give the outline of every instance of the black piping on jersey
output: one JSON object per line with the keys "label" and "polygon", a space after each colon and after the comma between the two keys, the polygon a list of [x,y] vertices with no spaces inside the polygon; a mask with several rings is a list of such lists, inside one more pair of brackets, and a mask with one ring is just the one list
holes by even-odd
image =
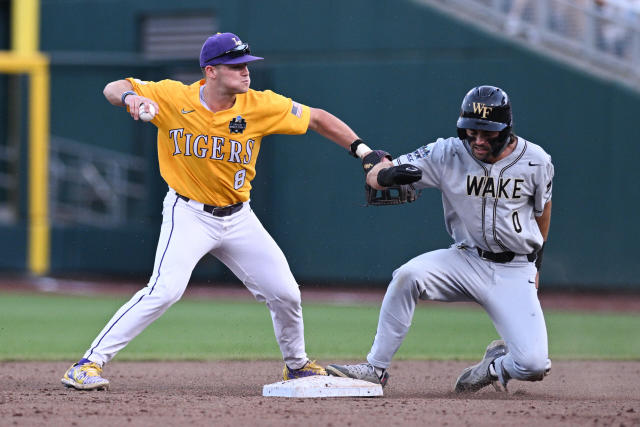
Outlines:
{"label": "black piping on jersey", "polygon": [[[485,178],[488,178],[488,170],[485,166],[483,162],[479,160],[472,154],[471,149],[469,144],[466,140],[462,140],[464,146],[466,150],[473,160],[483,169]],[[485,221],[486,199],[484,196],[482,199],[482,212],[481,210],[482,235],[486,245],[490,250],[490,246],[486,237]]]}
{"label": "black piping on jersey", "polygon": [[[496,198],[494,202],[493,211],[493,238],[496,243],[505,251],[510,251],[510,249],[504,245],[497,235],[496,220],[497,206],[500,198]],[[505,171],[517,163],[523,156],[527,149],[527,143],[525,139],[517,138],[524,142],[524,146],[521,152],[514,161],[507,165],[500,171],[498,179],[501,179]]]}
{"label": "black piping on jersey", "polygon": [[146,296],[152,293],[157,283],[160,276],[160,272],[164,257],[168,249],[171,239],[174,228],[175,223],[174,218],[175,207],[179,199],[177,195],[172,207],[171,222],[171,229],[167,243],[159,264],[156,278],[153,285],[148,293],[144,294],[121,315],[113,323],[97,342],[96,345],[91,348],[90,352],[87,357],[88,358],[92,354],[95,349],[118,322],[134,307]]}

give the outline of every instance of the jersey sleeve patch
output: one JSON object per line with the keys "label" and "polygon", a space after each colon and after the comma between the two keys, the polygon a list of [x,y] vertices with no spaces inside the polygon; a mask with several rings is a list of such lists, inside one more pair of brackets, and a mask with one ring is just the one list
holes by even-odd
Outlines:
{"label": "jersey sleeve patch", "polygon": [[296,117],[301,118],[303,109],[302,110],[302,105],[294,101],[292,101],[292,105],[291,114],[295,115]]}
{"label": "jersey sleeve patch", "polygon": [[430,146],[426,145],[419,148],[412,153],[412,156],[418,159],[426,158],[429,155],[430,151]]}

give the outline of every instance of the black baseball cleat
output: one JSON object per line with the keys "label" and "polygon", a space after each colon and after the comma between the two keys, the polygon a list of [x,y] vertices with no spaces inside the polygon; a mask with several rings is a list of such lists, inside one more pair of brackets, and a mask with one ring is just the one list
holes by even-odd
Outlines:
{"label": "black baseball cleat", "polygon": [[[491,364],[497,358],[507,354],[508,350],[504,340],[497,340],[490,343],[486,350],[483,359],[477,364],[465,369],[458,378],[455,385],[455,393],[468,393],[475,392],[493,383],[495,387],[499,381],[497,377],[491,375],[489,368]],[[499,386],[495,389],[500,390]]]}

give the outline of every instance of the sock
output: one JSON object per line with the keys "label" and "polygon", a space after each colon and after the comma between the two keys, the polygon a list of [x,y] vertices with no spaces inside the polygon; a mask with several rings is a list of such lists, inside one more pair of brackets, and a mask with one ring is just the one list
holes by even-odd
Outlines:
{"label": "sock", "polygon": [[85,358],[83,358],[76,364],[78,365],[82,365],[92,363],[95,363],[90,360]]}
{"label": "sock", "polygon": [[288,369],[292,371],[296,371],[304,368],[310,361],[308,359],[300,368],[294,369],[290,368],[287,364]]}
{"label": "sock", "polygon": [[498,378],[493,361],[489,366],[489,373],[492,377],[497,378]]}

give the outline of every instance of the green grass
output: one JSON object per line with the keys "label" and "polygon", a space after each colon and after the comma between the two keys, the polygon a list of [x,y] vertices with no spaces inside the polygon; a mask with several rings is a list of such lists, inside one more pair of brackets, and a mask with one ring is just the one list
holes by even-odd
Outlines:
{"label": "green grass", "polygon": [[[281,359],[275,340],[268,309],[261,303],[203,300],[183,300],[176,304],[117,355],[117,360],[150,360]],[[73,360],[79,358],[109,319],[128,298],[102,297],[73,297],[54,295],[6,295],[0,295],[0,360]],[[547,311],[546,315],[552,359],[585,359],[640,360],[640,314],[605,314]],[[476,359],[489,341],[498,337],[489,319],[481,309],[423,303],[418,305],[412,328],[395,359]],[[311,357],[323,360],[363,359],[370,348],[376,327],[379,310],[379,305],[336,305],[304,303],[305,331],[308,352]]]}

